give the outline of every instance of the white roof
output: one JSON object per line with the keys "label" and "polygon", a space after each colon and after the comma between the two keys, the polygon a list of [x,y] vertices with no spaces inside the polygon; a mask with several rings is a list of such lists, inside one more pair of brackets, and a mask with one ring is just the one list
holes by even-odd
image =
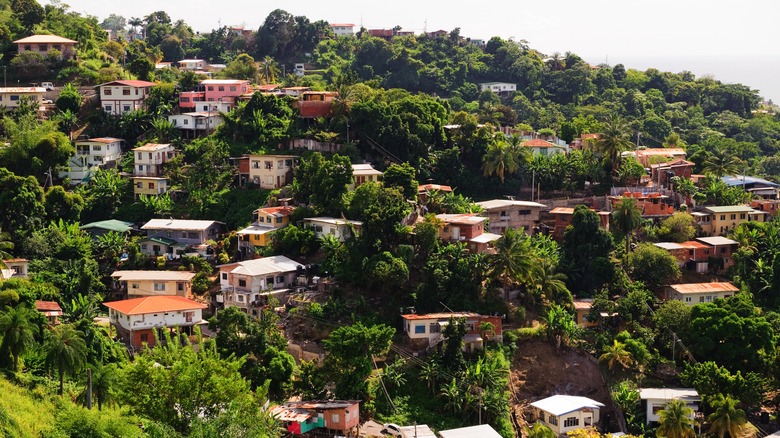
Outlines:
{"label": "white roof", "polygon": [[195,273],[186,271],[154,271],[132,270],[126,270],[122,271],[116,271],[110,275],[111,277],[116,278],[120,281],[188,281],[195,277]]}
{"label": "white roof", "polygon": [[140,228],[144,230],[151,229],[185,230],[203,230],[207,229],[213,225],[222,222],[203,220],[191,220],[169,219],[152,219]]}
{"label": "white roof", "polygon": [[561,416],[571,412],[577,411],[583,409],[599,409],[605,405],[586,397],[565,395],[555,395],[550,397],[531,403],[532,406],[556,416]]}
{"label": "white roof", "polygon": [[241,235],[262,235],[274,231],[278,230],[279,228],[261,225],[255,225],[253,224],[237,232],[236,234]]}
{"label": "white roof", "polygon": [[640,399],[645,400],[649,399],[666,400],[700,401],[701,397],[695,389],[689,388],[644,388],[640,390]]}
{"label": "white roof", "polygon": [[460,428],[447,430],[439,431],[439,435],[443,438],[499,438],[501,437],[490,425],[484,424],[480,425]]}
{"label": "white roof", "polygon": [[272,274],[283,272],[289,272],[296,271],[298,267],[303,265],[292,260],[284,256],[274,256],[247,261],[237,263],[235,268],[230,271],[230,273],[247,275],[252,276],[256,276]]}
{"label": "white roof", "polygon": [[204,60],[200,59],[184,59],[177,62],[182,63],[186,63],[201,62],[205,62]]}
{"label": "white roof", "polygon": [[247,83],[249,82],[247,80],[229,79],[209,79],[201,81],[200,85],[229,85]]}
{"label": "white roof", "polygon": [[497,208],[512,206],[517,206],[535,208],[545,208],[548,206],[536,202],[528,201],[505,200],[497,199],[485,201],[475,203],[487,210]]}
{"label": "white roof", "polygon": [[658,243],[654,243],[654,245],[663,249],[668,250],[682,249],[683,247],[680,245],[676,243],[670,242],[660,242]]}
{"label": "white roof", "polygon": [[338,218],[326,217],[314,217],[310,218],[304,218],[304,222],[319,222],[334,225],[344,225],[348,223],[355,225],[361,226],[363,222],[359,221],[342,219]]}
{"label": "white roof", "polygon": [[380,175],[383,173],[371,167],[371,164],[352,164],[353,175]]}
{"label": "white roof", "polygon": [[432,430],[428,426],[423,424],[424,425],[408,426],[402,426],[399,428],[401,432],[405,438],[436,438],[436,436]]}
{"label": "white roof", "polygon": [[713,246],[722,245],[729,245],[738,244],[738,242],[721,236],[717,236],[713,237],[702,237],[696,239],[699,241]]}
{"label": "white roof", "polygon": [[492,233],[484,233],[482,234],[471,239],[470,238],[470,242],[479,243],[487,243],[495,241],[502,237],[500,235]]}

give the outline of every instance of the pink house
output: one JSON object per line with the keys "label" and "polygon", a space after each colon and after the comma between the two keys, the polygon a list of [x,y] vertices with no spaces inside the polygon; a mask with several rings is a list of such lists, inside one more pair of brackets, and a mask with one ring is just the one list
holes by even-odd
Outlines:
{"label": "pink house", "polygon": [[224,79],[226,80],[214,79],[201,81],[201,85],[205,88],[205,100],[209,102],[220,101],[236,102],[237,98],[243,95],[252,93],[252,88],[248,80]]}

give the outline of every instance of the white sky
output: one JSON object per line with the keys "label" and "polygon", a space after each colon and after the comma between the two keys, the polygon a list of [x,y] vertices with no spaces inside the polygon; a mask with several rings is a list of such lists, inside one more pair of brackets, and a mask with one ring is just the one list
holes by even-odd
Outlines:
{"label": "white sky", "polygon": [[613,65],[621,61],[628,67],[643,69],[651,66],[676,72],[686,69],[698,75],[711,74],[725,82],[740,82],[762,91],[762,95],[780,101],[780,72],[780,35],[776,27],[780,14],[780,0],[653,0],[496,0],[484,3],[471,1],[397,0],[382,3],[350,0],[303,0],[273,3],[261,0],[141,0],[113,2],[89,0],[63,0],[73,11],[97,16],[101,20],[112,13],[127,17],[141,17],[158,10],[165,10],[173,20],[183,19],[196,31],[206,32],[221,25],[243,25],[256,30],[271,10],[281,8],[295,15],[304,15],[313,21],[321,19],[334,23],[352,23],[369,28],[390,28],[398,24],[406,30],[422,32],[427,23],[427,30],[461,28],[461,35],[486,40],[493,36],[528,40],[531,47],[546,53],[573,51],[594,65],[608,60]]}

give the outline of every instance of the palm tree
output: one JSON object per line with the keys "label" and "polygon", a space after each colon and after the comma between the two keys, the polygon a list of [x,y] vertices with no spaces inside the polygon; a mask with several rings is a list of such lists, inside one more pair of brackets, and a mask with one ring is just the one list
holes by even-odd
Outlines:
{"label": "palm tree", "polygon": [[[114,402],[113,388],[115,384],[117,372],[115,364],[90,366],[92,375],[91,380],[93,397],[98,406],[101,411],[104,404],[110,404]],[[78,397],[79,402],[85,403],[88,389],[86,386],[84,390]]]}
{"label": "palm tree", "polygon": [[552,304],[546,315],[543,315],[542,318],[546,323],[545,331],[548,337],[556,340],[556,349],[560,349],[561,344],[568,338],[572,337],[576,332],[577,328],[572,316],[563,307],[553,304]]}
{"label": "palm tree", "polygon": [[534,267],[531,278],[532,286],[538,295],[551,302],[564,297],[566,302],[571,302],[571,295],[566,285],[566,275],[557,271],[557,265],[550,259],[545,257],[539,258]]}
{"label": "palm tree", "polygon": [[280,73],[278,65],[274,59],[269,56],[265,56],[260,62],[260,70],[266,84],[270,84],[276,81]]}
{"label": "palm tree", "polygon": [[451,410],[455,415],[465,411],[466,397],[463,390],[458,385],[455,379],[452,379],[449,385],[445,386],[441,389],[440,395],[446,398],[446,408]]}
{"label": "palm tree", "polygon": [[516,171],[519,167],[518,157],[514,149],[508,145],[505,141],[498,140],[493,142],[488,148],[488,150],[483,157],[483,163],[482,168],[485,176],[498,175],[503,185],[506,172],[510,174]]}
{"label": "palm tree", "polygon": [[738,408],[739,401],[729,396],[725,396],[718,394],[711,404],[715,411],[709,415],[708,420],[710,423],[710,432],[716,435],[720,438],[724,438],[727,434],[731,438],[735,438],[741,435],[741,432],[747,421],[746,415],[744,411]]}
{"label": "palm tree", "polygon": [[0,316],[0,332],[3,338],[0,347],[0,351],[9,353],[13,356],[14,366],[14,372],[18,372],[18,361],[19,355],[27,351],[34,344],[34,327],[31,321],[31,314],[29,309],[22,304],[14,308],[7,306],[2,316]]}
{"label": "palm tree", "polygon": [[485,321],[480,323],[477,330],[481,337],[487,341],[489,341],[492,336],[495,335],[495,325],[489,322]]}
{"label": "palm tree", "polygon": [[64,385],[64,377],[66,373],[74,374],[82,367],[86,359],[86,344],[83,338],[83,332],[76,330],[71,324],[63,324],[51,330],[50,334],[44,346],[45,353],[45,363],[49,369],[55,369],[58,374],[60,383],[58,395],[63,395]]}
{"label": "palm tree", "polygon": [[435,395],[437,391],[438,381],[443,373],[442,367],[435,358],[431,357],[421,368],[418,375],[419,379],[425,381],[428,388],[431,389]]}
{"label": "palm tree", "polygon": [[600,135],[596,145],[597,149],[612,160],[614,170],[617,166],[617,160],[621,152],[631,149],[633,145],[631,141],[631,128],[617,114],[613,113],[612,115],[608,116],[603,125],[603,131]]}
{"label": "palm tree", "polygon": [[14,248],[14,244],[11,240],[10,233],[4,232],[0,229],[0,279],[4,278],[3,270],[8,269],[8,268],[4,260],[8,260],[12,259],[12,255],[8,251]]}
{"label": "palm tree", "polygon": [[659,425],[656,436],[668,438],[692,438],[695,434],[693,428],[693,410],[686,406],[685,402],[681,400],[671,400],[660,413]]}
{"label": "palm tree", "polygon": [[641,212],[635,198],[623,197],[616,203],[612,214],[613,218],[612,222],[617,228],[620,233],[625,236],[626,246],[626,254],[630,253],[630,247],[631,237],[634,231],[641,222]]}
{"label": "palm tree", "polygon": [[65,132],[70,140],[72,140],[72,131],[77,127],[78,123],[78,116],[69,109],[68,109],[57,114],[56,119],[58,123],[61,130]]}
{"label": "palm tree", "polygon": [[526,425],[525,430],[527,438],[558,438],[554,431],[547,426],[537,421],[537,422],[532,425],[534,426],[528,427]]}
{"label": "palm tree", "polygon": [[608,346],[604,348],[604,353],[599,358],[600,361],[605,362],[608,368],[614,373],[615,364],[618,364],[625,368],[630,367],[633,362],[630,352],[626,351],[625,344],[615,340],[612,346]]}
{"label": "palm tree", "polygon": [[531,250],[529,240],[525,238],[521,232],[513,228],[509,228],[502,237],[497,240],[494,246],[495,254],[490,254],[487,259],[488,275],[501,282],[503,286],[507,300],[510,286],[517,283],[528,283],[534,264],[534,254]]}
{"label": "palm tree", "polygon": [[707,156],[703,164],[703,169],[705,173],[711,174],[719,178],[726,176],[731,176],[736,175],[740,172],[742,165],[742,161],[737,157],[731,154],[726,147],[718,144]]}
{"label": "palm tree", "polygon": [[128,24],[132,27],[134,35],[136,32],[136,28],[143,25],[143,20],[139,18],[135,17],[131,17],[131,18],[128,22]]}

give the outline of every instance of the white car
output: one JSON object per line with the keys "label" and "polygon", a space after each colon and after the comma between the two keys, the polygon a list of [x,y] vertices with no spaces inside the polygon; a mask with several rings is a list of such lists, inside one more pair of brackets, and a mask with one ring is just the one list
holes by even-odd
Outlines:
{"label": "white car", "polygon": [[383,431],[385,434],[390,435],[395,438],[404,438],[404,435],[401,431],[399,426],[393,423],[386,423],[382,425],[384,427]]}
{"label": "white car", "polygon": [[54,86],[52,82],[42,82],[40,86],[46,89],[46,91],[52,91],[54,88]]}

